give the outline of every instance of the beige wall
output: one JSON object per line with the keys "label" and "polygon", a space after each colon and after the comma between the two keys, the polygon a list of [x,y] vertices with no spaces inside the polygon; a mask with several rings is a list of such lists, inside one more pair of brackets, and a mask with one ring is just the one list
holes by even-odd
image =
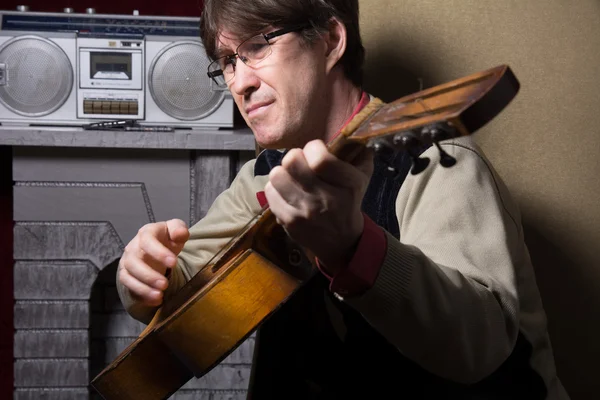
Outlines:
{"label": "beige wall", "polygon": [[419,89],[418,77],[427,87],[501,64],[509,64],[521,83],[521,91],[513,103],[490,124],[477,133],[476,137],[498,169],[520,204],[528,242],[546,309],[560,376],[573,399],[589,399],[600,395],[600,285],[600,1],[596,0],[444,0],[361,0],[361,26],[367,50],[366,89],[389,101]]}

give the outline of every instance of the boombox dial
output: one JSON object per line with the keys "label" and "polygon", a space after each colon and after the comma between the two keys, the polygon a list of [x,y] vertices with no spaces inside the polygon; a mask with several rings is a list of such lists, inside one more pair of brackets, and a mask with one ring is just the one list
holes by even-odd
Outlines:
{"label": "boombox dial", "polygon": [[150,93],[156,104],[163,112],[172,117],[183,120],[196,120],[212,113],[220,106],[224,98],[224,92],[212,90],[212,83],[206,73],[209,62],[203,47],[199,42],[189,41],[179,41],[168,46],[161,50],[153,60],[148,73],[148,80]]}
{"label": "boombox dial", "polygon": [[[0,59],[3,65],[4,84],[0,85],[0,103],[17,114],[29,117],[37,117],[49,114],[61,107],[69,96],[73,85],[73,71],[69,59],[60,47],[48,39],[32,35],[26,35],[13,38],[0,47]],[[49,75],[53,79],[48,79]]]}

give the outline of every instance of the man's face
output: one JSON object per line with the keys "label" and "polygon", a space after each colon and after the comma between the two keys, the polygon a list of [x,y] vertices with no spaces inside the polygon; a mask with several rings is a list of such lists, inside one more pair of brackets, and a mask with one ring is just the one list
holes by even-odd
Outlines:
{"label": "man's face", "polygon": [[[320,41],[308,46],[297,33],[289,33],[270,40],[272,53],[267,57],[251,67],[238,60],[235,70],[235,77],[227,84],[243,117],[252,130],[258,143],[264,148],[285,148],[300,147],[312,139],[324,139],[328,90],[326,85],[325,61],[326,45]],[[219,53],[232,54],[241,41],[224,30],[219,37]]]}

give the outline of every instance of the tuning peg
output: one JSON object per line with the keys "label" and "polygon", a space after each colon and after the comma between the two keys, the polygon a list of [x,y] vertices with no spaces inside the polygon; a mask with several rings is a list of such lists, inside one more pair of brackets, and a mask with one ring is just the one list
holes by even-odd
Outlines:
{"label": "tuning peg", "polygon": [[385,171],[386,175],[394,177],[398,175],[398,170],[390,164],[390,159],[395,154],[395,150],[390,144],[387,140],[383,139],[371,140],[367,145],[368,148],[372,148],[374,152],[381,161],[387,166]]}
{"label": "tuning peg", "polygon": [[443,167],[448,168],[454,166],[457,162],[455,158],[451,156],[441,148],[439,142],[456,136],[454,128],[446,124],[437,123],[429,126],[423,127],[421,132],[423,137],[427,140],[431,141],[437,148],[439,152],[440,156],[440,163]]}
{"label": "tuning peg", "polygon": [[372,140],[368,142],[367,147],[373,149],[376,155],[380,157],[388,157],[395,151],[386,140],[382,139],[375,139],[377,140]]}
{"label": "tuning peg", "polygon": [[447,168],[451,167],[455,165],[457,161],[456,158],[455,158],[451,156],[441,148],[440,144],[436,141],[435,144],[438,149],[440,156],[440,163],[443,167]]}
{"label": "tuning peg", "polygon": [[394,144],[399,145],[406,149],[413,162],[413,165],[411,169],[411,174],[416,175],[420,173],[428,167],[430,159],[426,157],[421,157],[415,153],[415,149],[420,143],[417,137],[414,132],[409,131],[407,132],[401,133],[394,135],[393,140]]}
{"label": "tuning peg", "polygon": [[455,128],[447,124],[440,123],[436,123],[431,125],[423,127],[421,131],[421,136],[426,140],[433,142],[437,142],[441,141],[455,137]]}

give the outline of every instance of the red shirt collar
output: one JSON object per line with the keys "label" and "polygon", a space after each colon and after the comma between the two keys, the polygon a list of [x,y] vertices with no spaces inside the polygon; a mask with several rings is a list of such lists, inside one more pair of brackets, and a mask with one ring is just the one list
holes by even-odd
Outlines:
{"label": "red shirt collar", "polygon": [[361,97],[361,98],[358,104],[353,111],[351,115],[344,123],[338,132],[333,136],[331,140],[335,139],[340,133],[350,122],[370,101],[370,96],[364,91],[363,90]]}

